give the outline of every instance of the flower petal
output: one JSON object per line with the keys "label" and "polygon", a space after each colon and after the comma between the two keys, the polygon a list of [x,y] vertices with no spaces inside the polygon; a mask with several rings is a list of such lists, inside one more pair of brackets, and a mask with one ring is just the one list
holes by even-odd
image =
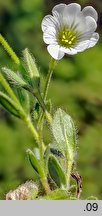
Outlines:
{"label": "flower petal", "polygon": [[86,7],[82,10],[83,15],[86,16],[90,16],[95,19],[96,23],[98,19],[98,15],[96,10],[91,6],[88,6]]}
{"label": "flower petal", "polygon": [[67,26],[77,33],[79,34],[83,34],[85,32],[86,26],[86,22],[85,17],[81,11],[81,6],[79,4],[73,3],[71,4],[66,6],[64,12],[63,17],[60,19],[63,19],[63,23],[66,27]]}
{"label": "flower petal", "polygon": [[89,32],[93,33],[96,29],[97,28],[97,24],[95,20],[93,20],[95,19],[90,16],[86,16],[87,32]]}
{"label": "flower petal", "polygon": [[65,53],[60,50],[60,46],[58,45],[49,45],[47,48],[47,49],[50,54],[54,59],[59,60],[62,58],[63,58],[64,54]]}
{"label": "flower petal", "polygon": [[87,16],[85,17],[86,21],[86,27],[80,35],[80,42],[83,41],[90,40],[90,39],[92,36],[97,27],[97,24],[95,20],[90,16]]}
{"label": "flower petal", "polygon": [[74,21],[76,16],[81,10],[81,6],[79,4],[73,3],[72,4],[66,5],[66,6],[63,12],[63,20],[69,20],[67,21],[72,23],[73,19]]}
{"label": "flower petal", "polygon": [[43,39],[46,44],[53,44],[57,43],[56,38],[56,29],[53,27],[47,27],[49,28],[45,29],[43,36]]}
{"label": "flower petal", "polygon": [[74,15],[80,12],[81,10],[81,6],[79,4],[75,3],[72,3],[66,6],[67,12],[69,12],[69,13]]}
{"label": "flower petal", "polygon": [[69,48],[71,49],[62,47],[61,46],[60,50],[65,53],[71,55],[77,54],[77,50],[73,48]]}
{"label": "flower petal", "polygon": [[42,21],[41,26],[43,33],[48,27],[52,27],[57,28],[59,26],[58,19],[55,19],[57,18],[50,15],[48,15],[44,17]]}
{"label": "flower petal", "polygon": [[63,12],[65,8],[66,4],[61,4],[63,3],[57,5],[53,8],[52,12],[53,16],[56,12],[56,10],[59,14],[63,14]]}
{"label": "flower petal", "polygon": [[79,43],[75,48],[78,52],[80,52],[84,51],[84,50],[92,47],[95,46],[96,42],[97,43],[99,39],[99,34],[97,33],[93,33],[93,34],[90,40],[86,40]]}
{"label": "flower petal", "polygon": [[92,38],[90,40],[89,47],[87,48],[90,48],[94,46],[95,46],[99,39],[99,34],[98,33],[94,33],[92,36]]}
{"label": "flower petal", "polygon": [[74,48],[78,51],[76,52],[81,52],[85,50],[89,47],[89,40],[86,40],[81,42]]}

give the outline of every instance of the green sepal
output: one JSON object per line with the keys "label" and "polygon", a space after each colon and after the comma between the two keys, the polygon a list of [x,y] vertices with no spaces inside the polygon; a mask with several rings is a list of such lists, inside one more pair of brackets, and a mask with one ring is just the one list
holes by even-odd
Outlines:
{"label": "green sepal", "polygon": [[23,51],[23,55],[25,64],[25,68],[28,74],[30,79],[29,78],[30,82],[30,86],[31,84],[33,88],[33,90],[38,90],[38,89],[40,85],[40,77],[39,72],[36,65],[34,57],[30,54],[29,50],[27,48]]}
{"label": "green sepal", "polygon": [[49,173],[51,177],[58,187],[63,188],[67,187],[66,186],[66,178],[63,170],[58,160],[54,155],[50,155],[48,161],[48,167]]}
{"label": "green sepal", "polygon": [[41,200],[69,200],[70,198],[66,190],[61,189],[57,189],[53,191],[52,191],[47,195],[43,197],[40,197]]}
{"label": "green sepal", "polygon": [[20,105],[15,102],[8,96],[4,93],[2,92],[0,92],[0,102],[3,107],[8,111],[15,116],[20,118],[24,118],[25,116],[23,111],[20,106]]}
{"label": "green sepal", "polygon": [[20,88],[21,87],[25,89],[28,89],[29,87],[25,81],[21,76],[21,75],[16,73],[10,69],[5,67],[3,68],[2,69],[2,70],[5,75],[7,79],[10,83],[11,84],[15,86],[18,86]]}
{"label": "green sepal", "polygon": [[29,157],[29,160],[33,168],[40,176],[40,177],[44,177],[44,173],[42,168],[40,164],[40,162],[36,157],[33,152],[29,149],[28,148],[27,153]]}

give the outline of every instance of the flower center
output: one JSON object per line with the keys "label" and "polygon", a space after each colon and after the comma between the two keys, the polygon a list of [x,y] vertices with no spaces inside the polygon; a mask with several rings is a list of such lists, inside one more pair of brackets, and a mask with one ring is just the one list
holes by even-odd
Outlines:
{"label": "flower center", "polygon": [[57,37],[58,44],[66,48],[70,48],[74,46],[72,45],[75,45],[78,40],[78,36],[77,33],[72,30],[71,30],[68,28],[65,27],[63,28],[58,32]]}

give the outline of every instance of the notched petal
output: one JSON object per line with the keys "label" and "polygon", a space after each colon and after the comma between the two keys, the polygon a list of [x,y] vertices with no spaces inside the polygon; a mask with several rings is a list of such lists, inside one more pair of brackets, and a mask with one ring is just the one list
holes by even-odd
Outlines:
{"label": "notched petal", "polygon": [[86,16],[86,20],[87,30],[88,31],[92,33],[94,33],[95,29],[96,31],[97,25],[97,24],[95,20],[93,20],[95,19],[90,16]]}
{"label": "notched petal", "polygon": [[57,11],[59,14],[63,14],[63,12],[66,6],[67,5],[62,3],[57,5],[53,8],[52,12],[53,16]]}
{"label": "notched petal", "polygon": [[86,7],[82,10],[83,15],[86,16],[90,16],[95,19],[96,23],[98,19],[98,14],[96,10],[91,6],[88,6]]}
{"label": "notched petal", "polygon": [[81,11],[81,6],[79,4],[75,3],[72,3],[67,5],[67,9],[74,14],[75,12],[75,14]]}
{"label": "notched petal", "polygon": [[57,26],[57,22],[55,18],[53,16],[49,15],[48,15],[44,17],[42,21],[41,26],[43,33],[47,28],[51,27],[55,28]]}

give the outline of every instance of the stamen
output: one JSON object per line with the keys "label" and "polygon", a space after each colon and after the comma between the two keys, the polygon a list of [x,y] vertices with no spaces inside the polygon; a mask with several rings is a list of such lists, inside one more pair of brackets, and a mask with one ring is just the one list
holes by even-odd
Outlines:
{"label": "stamen", "polygon": [[77,33],[72,30],[71,31],[68,27],[64,27],[58,32],[57,37],[58,44],[66,48],[74,47],[72,46],[76,44],[78,40],[78,36]]}

